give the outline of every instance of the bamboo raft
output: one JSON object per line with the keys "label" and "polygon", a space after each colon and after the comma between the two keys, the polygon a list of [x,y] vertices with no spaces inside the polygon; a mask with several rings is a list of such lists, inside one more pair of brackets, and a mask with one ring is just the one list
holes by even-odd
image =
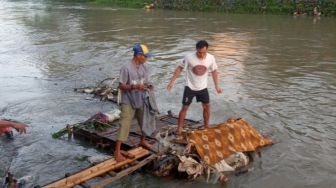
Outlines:
{"label": "bamboo raft", "polygon": [[[130,134],[128,140],[122,144],[122,149],[131,149],[127,152],[123,151],[123,155],[127,157],[126,161],[118,162],[113,158],[100,163],[96,165],[67,176],[43,186],[43,188],[68,188],[72,187],[95,188],[100,188],[108,185],[124,176],[128,175],[156,159],[157,155],[151,151],[138,146],[140,140],[141,134],[139,126],[137,124],[136,119],[132,123]],[[118,126],[119,120],[109,123],[107,130],[100,131],[89,129],[84,126],[76,127],[73,131],[74,138],[91,144],[91,145],[100,149],[113,149],[116,141],[119,127]],[[177,123],[178,118],[170,113],[167,115],[159,115],[156,119],[157,130],[167,127],[178,124]],[[197,127],[201,126],[200,122],[188,119],[186,119],[184,123],[184,127]],[[157,144],[155,138],[150,137],[146,137],[146,140],[154,146],[154,149]]]}
{"label": "bamboo raft", "polygon": [[[133,156],[133,158],[128,158],[124,161],[118,162],[113,158],[81,171],[64,178],[55,181],[47,185],[43,186],[43,188],[69,188],[73,187],[78,186],[86,188],[101,188],[113,182],[118,179],[122,178],[124,176],[129,174],[142,167],[150,162],[155,159],[156,155],[151,153],[147,150],[141,147],[137,147],[128,151],[129,155]],[[91,180],[100,176],[100,179],[93,183],[87,183]],[[119,170],[125,165],[129,165],[129,167],[123,170]],[[120,172],[116,172],[117,169]]]}
{"label": "bamboo raft", "polygon": [[[128,140],[122,143],[122,154],[126,157],[126,161],[118,162],[113,158],[106,160],[96,165],[65,177],[43,186],[43,188],[68,188],[73,187],[96,188],[104,187],[125,176],[147,165],[145,169],[150,169],[154,175],[161,176],[169,175],[172,169],[178,166],[178,171],[186,173],[194,179],[201,174],[197,174],[200,166],[201,171],[207,172],[207,183],[211,172],[216,175],[216,181],[225,182],[227,179],[226,174],[222,173],[225,167],[227,171],[231,171],[225,166],[216,166],[219,168],[214,169],[215,162],[212,166],[201,164],[201,155],[209,154],[209,150],[205,151],[204,148],[196,148],[204,142],[198,138],[204,138],[196,134],[213,136],[217,131],[211,132],[212,128],[205,130],[201,129],[203,126],[200,121],[185,119],[183,127],[185,132],[183,134],[184,139],[178,139],[173,134],[176,130],[178,122],[178,117],[174,116],[170,111],[165,115],[160,114],[156,116],[156,133],[154,134],[156,138],[147,136],[146,141],[153,145],[151,151],[138,146],[142,134],[136,119],[133,120]],[[119,125],[119,120],[106,122],[104,118],[100,120],[94,119],[93,117],[99,117],[103,113],[98,113],[86,121],[67,128],[63,129],[68,131],[68,139],[73,137],[78,140],[86,142],[97,148],[107,150],[112,153],[118,135]],[[230,119],[220,125],[222,127],[216,127],[216,130],[223,129],[225,133],[235,133],[234,136],[241,139],[243,135],[239,135],[242,131],[236,131],[236,129],[249,131],[248,133],[255,133],[253,138],[262,139],[259,133],[245,121],[239,118]],[[249,152],[254,151],[251,145],[252,149],[246,149],[247,153],[239,155],[234,155],[233,161],[231,160],[230,165],[235,168],[236,172],[243,172],[252,158]],[[85,90],[99,91],[95,95],[114,102],[117,98],[109,87],[103,87],[96,90],[89,88],[79,88],[77,92],[90,93]],[[222,135],[217,142],[224,143],[228,143],[229,138],[224,137],[221,141]],[[192,138],[191,131],[196,139],[192,139],[188,143],[185,139],[186,135]],[[243,144],[233,143],[229,146],[239,147]],[[220,152],[232,151],[229,149],[221,148]],[[216,148],[210,151],[210,154],[216,151],[218,156],[218,151]],[[193,146],[194,148],[193,153],[188,154]],[[179,164],[173,161],[176,159],[182,162]],[[106,98],[105,94],[114,95]],[[210,143],[216,145],[212,141],[205,140]],[[176,153],[182,154],[183,156],[177,156]],[[199,159],[199,163],[193,159]],[[197,133],[193,131],[198,130],[200,131]],[[261,144],[260,139],[257,143]],[[185,165],[192,164],[190,167]],[[226,163],[222,158],[220,163],[224,161]],[[192,155],[194,158],[189,159]],[[243,138],[242,142],[246,141]],[[217,175],[220,171],[220,176]],[[128,152],[124,151],[126,148]],[[102,125],[103,129],[100,129]],[[243,150],[238,148],[237,150]]]}

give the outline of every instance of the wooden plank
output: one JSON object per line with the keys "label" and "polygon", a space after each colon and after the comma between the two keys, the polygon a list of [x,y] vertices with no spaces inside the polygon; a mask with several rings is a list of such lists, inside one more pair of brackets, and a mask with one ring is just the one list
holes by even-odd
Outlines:
{"label": "wooden plank", "polygon": [[121,167],[126,164],[130,163],[135,160],[146,156],[150,154],[150,152],[142,147],[138,147],[128,151],[131,154],[135,156],[135,157],[136,158],[132,159],[127,158],[127,159],[121,162],[117,162],[114,158],[107,160],[92,167],[91,167],[67,177],[44,186],[42,187],[45,188],[70,188],[81,183],[98,176],[105,173]]}
{"label": "wooden plank", "polygon": [[82,183],[81,183],[78,185],[84,188],[89,188],[90,186],[84,182]]}
{"label": "wooden plank", "polygon": [[[67,187],[72,187],[80,183],[97,176],[108,171],[118,168],[132,161],[128,159],[120,163],[118,163],[113,159],[111,159],[104,162],[87,169],[75,174],[46,186],[46,188]],[[131,152],[132,153],[138,157],[142,157],[141,152],[139,149],[136,149]]]}
{"label": "wooden plank", "polygon": [[116,172],[112,171],[106,173],[108,174],[112,177],[114,177],[118,174]]}
{"label": "wooden plank", "polygon": [[122,150],[121,149],[121,154],[126,157],[132,159],[136,158],[135,157],[135,156],[126,151]]}
{"label": "wooden plank", "polygon": [[134,166],[138,164],[140,162],[136,160],[134,161],[133,161],[130,163],[129,164],[130,166]]}
{"label": "wooden plank", "polygon": [[147,164],[155,159],[158,156],[155,154],[153,154],[139,162],[137,165],[133,166],[122,171],[116,174],[116,176],[104,179],[97,183],[91,185],[90,188],[102,188],[121,178],[127,175],[128,175],[133,172]]}

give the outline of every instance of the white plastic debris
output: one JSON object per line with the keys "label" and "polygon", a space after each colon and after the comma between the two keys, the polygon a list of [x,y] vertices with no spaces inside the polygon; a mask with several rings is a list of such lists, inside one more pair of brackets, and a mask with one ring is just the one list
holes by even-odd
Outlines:
{"label": "white plastic debris", "polygon": [[112,121],[116,120],[120,118],[121,111],[118,109],[114,109],[114,110],[107,112],[106,112],[102,114],[106,115],[107,119],[109,122],[114,122]]}
{"label": "white plastic debris", "polygon": [[190,157],[180,156],[179,155],[179,159],[182,161],[179,163],[178,170],[180,172],[186,172],[189,176],[193,176],[193,178],[196,178],[197,176],[202,174],[203,170],[203,166],[199,163]]}
{"label": "white plastic debris", "polygon": [[18,183],[21,183],[19,184],[24,185],[32,182],[34,178],[32,177],[34,176],[24,176],[18,179]]}
{"label": "white plastic debris", "polygon": [[247,166],[249,162],[249,160],[247,156],[243,153],[242,152],[238,152],[236,153],[235,153],[229,156],[229,157],[225,159],[226,163],[235,169],[237,169],[241,167]]}
{"label": "white plastic debris", "polygon": [[221,160],[221,161],[215,164],[214,167],[215,167],[217,171],[222,172],[233,172],[235,169],[229,165],[227,164],[225,160]]}

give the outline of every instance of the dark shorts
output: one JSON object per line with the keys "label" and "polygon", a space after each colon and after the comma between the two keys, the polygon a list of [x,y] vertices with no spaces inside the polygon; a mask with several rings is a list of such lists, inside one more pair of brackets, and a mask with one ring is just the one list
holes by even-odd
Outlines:
{"label": "dark shorts", "polygon": [[189,105],[191,104],[194,97],[196,96],[196,98],[197,102],[201,102],[206,104],[209,103],[209,94],[207,88],[203,89],[204,90],[196,91],[192,90],[187,86],[186,85],[184,91],[183,95],[182,104],[185,105]]}

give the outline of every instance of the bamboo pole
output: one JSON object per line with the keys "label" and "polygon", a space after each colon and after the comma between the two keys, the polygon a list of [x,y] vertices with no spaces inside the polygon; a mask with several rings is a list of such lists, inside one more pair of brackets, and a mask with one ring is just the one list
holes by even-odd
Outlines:
{"label": "bamboo pole", "polygon": [[102,188],[123,177],[133,172],[138,169],[147,164],[153,160],[157,157],[155,154],[153,154],[141,161],[136,165],[126,169],[116,174],[116,176],[104,179],[97,183],[90,186],[90,188]]}
{"label": "bamboo pole", "polygon": [[126,164],[130,163],[140,158],[150,154],[150,152],[142,147],[138,147],[128,151],[128,152],[136,157],[133,159],[128,158],[121,162],[117,162],[114,158],[107,160],[94,166],[74,174],[70,176],[56,181],[47,185],[43,186],[43,188],[70,188],[81,183],[98,176],[102,174],[106,173],[112,170],[117,169],[121,167]]}

